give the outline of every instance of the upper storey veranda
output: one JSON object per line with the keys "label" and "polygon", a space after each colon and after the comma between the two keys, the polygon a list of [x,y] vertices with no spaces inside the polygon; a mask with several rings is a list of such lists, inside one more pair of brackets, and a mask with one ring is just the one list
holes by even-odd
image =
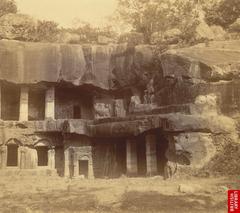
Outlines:
{"label": "upper storey veranda", "polygon": [[[147,105],[153,104],[157,107],[174,107],[169,111],[178,112],[177,107],[184,111],[188,111],[184,106],[195,102],[196,98],[200,95],[206,95],[212,93],[220,93],[221,108],[231,108],[238,103],[238,83],[240,68],[240,41],[212,42],[182,49],[172,49],[159,56],[155,54],[156,47],[148,45],[132,46],[128,44],[110,45],[75,45],[40,43],[33,43],[14,41],[0,40],[0,70],[1,92],[1,120],[42,120],[46,118],[63,119],[92,119],[102,117],[123,117],[135,111],[148,111]],[[117,112],[109,112],[109,105],[115,104]],[[237,98],[228,99],[230,93]],[[164,109],[163,113],[170,112]],[[97,102],[97,110],[94,109]]]}

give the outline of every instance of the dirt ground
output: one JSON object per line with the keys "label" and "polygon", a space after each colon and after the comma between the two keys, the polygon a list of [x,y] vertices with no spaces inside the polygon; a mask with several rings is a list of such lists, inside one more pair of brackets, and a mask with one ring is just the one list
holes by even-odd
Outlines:
{"label": "dirt ground", "polygon": [[[0,176],[0,213],[28,213],[32,212],[41,213],[66,213],[70,212],[99,213],[169,213],[180,212],[189,213],[200,212],[202,213],[227,212],[227,188],[240,189],[240,178],[231,177],[231,178],[224,177],[218,178],[188,178],[182,179],[164,180],[160,177],[144,178],[133,178],[107,179],[99,179],[91,180],[77,179],[71,180],[58,177],[4,177]],[[182,186],[179,192],[180,185]]]}

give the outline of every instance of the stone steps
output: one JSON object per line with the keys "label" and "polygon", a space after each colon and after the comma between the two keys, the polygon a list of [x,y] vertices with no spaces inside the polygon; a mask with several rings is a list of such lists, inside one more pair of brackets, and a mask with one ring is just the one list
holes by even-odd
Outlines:
{"label": "stone steps", "polygon": [[56,170],[50,169],[19,169],[15,169],[9,168],[11,169],[6,168],[8,169],[0,170],[0,176],[52,176],[59,177]]}

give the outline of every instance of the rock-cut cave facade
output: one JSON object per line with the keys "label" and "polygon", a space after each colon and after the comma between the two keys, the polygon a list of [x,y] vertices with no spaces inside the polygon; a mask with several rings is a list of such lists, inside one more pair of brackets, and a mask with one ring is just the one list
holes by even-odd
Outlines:
{"label": "rock-cut cave facade", "polygon": [[155,46],[145,45],[133,46],[125,44],[113,45],[77,45],[32,43],[0,40],[0,173],[17,173],[56,175],[73,178],[115,178],[123,176],[148,176],[161,175],[166,178],[180,174],[193,174],[205,169],[210,172],[209,165],[217,155],[223,151],[222,147],[228,143],[237,143],[238,138],[237,119],[240,103],[238,72],[240,67],[240,54],[237,49],[240,45],[240,41],[226,42],[214,42],[183,49],[172,49],[160,55],[154,55]]}

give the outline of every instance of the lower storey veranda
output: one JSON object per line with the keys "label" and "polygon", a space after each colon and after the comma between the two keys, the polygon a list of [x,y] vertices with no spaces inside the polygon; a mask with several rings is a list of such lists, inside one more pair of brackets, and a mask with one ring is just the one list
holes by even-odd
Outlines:
{"label": "lower storey veranda", "polygon": [[1,170],[19,170],[23,171],[28,170],[54,170],[61,176],[69,177],[96,178],[116,178],[123,175],[134,176],[159,175],[163,174],[166,161],[165,153],[168,147],[168,141],[160,130],[154,130],[156,131],[146,132],[136,137],[112,138],[91,138],[86,136],[74,134],[70,134],[66,136],[62,140],[57,143],[54,140],[42,138],[32,145],[26,145],[24,142],[17,139],[12,139],[0,146],[0,166]]}

